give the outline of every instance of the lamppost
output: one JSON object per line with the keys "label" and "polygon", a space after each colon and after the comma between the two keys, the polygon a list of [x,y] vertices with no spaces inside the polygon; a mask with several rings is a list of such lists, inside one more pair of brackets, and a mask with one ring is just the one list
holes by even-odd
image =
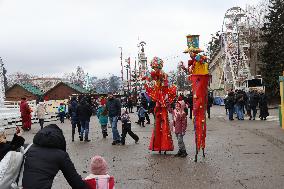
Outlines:
{"label": "lamppost", "polygon": [[119,47],[121,51],[120,57],[121,63],[121,73],[122,83],[123,81],[123,69],[122,56],[122,47]]}
{"label": "lamppost", "polygon": [[127,74],[127,84],[128,94],[130,90],[129,77],[130,63],[130,58],[126,59],[125,58],[125,62],[127,63],[125,66]]}

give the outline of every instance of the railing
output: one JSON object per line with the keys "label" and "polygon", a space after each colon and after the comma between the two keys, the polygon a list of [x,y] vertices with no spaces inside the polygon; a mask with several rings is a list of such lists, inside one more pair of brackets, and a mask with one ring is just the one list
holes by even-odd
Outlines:
{"label": "railing", "polygon": [[[10,128],[23,125],[22,124],[21,120],[20,107],[20,101],[5,101],[4,106],[5,104],[5,108],[0,108],[0,128],[2,127],[6,128]],[[58,119],[57,114],[60,103],[62,103],[66,104],[66,110],[68,110],[68,101],[67,99],[65,100],[55,100],[45,101],[47,111],[46,114],[45,118],[45,122],[55,121]],[[31,101],[28,102],[28,103],[32,111],[31,115],[32,117],[32,123],[38,123],[39,121],[36,115],[35,116],[36,107],[37,105],[35,100]]]}

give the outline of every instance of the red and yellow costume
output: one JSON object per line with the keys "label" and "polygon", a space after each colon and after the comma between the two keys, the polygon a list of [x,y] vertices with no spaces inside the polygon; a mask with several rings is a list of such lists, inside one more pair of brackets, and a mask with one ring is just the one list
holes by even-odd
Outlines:
{"label": "red and yellow costume", "polygon": [[153,70],[149,77],[145,77],[143,78],[149,82],[145,86],[146,92],[156,104],[154,111],[155,119],[155,125],[152,134],[152,136],[149,147],[149,150],[156,151],[172,151],[174,148],[169,123],[167,107],[167,103],[172,103],[176,95],[176,87],[174,86],[170,87],[168,84],[167,74],[164,73],[162,69],[163,65],[163,61],[158,57],[154,57],[154,58],[151,62],[151,66]]}
{"label": "red and yellow costume", "polygon": [[[196,153],[202,148],[203,150],[203,156],[205,156],[204,154],[206,134],[206,114],[208,99],[208,86],[210,77],[209,73],[207,60],[206,56],[198,54],[203,51],[199,47],[199,35],[188,35],[187,38],[188,45],[188,49],[183,52],[189,53],[191,58],[188,62],[188,71],[190,75],[189,80],[193,81],[192,82],[193,102],[193,108],[194,120],[193,120],[195,131]],[[197,154],[195,155],[195,161],[197,161]]]}

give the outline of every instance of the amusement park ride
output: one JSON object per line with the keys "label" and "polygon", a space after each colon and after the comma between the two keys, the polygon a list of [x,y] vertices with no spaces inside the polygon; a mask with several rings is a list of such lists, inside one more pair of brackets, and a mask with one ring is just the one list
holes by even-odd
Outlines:
{"label": "amusement park ride", "polygon": [[[246,13],[246,11],[239,7],[232,7],[226,11],[223,22],[222,31],[220,38],[221,47],[220,49],[221,53],[220,54],[222,62],[220,66],[222,71],[222,73],[219,79],[219,88],[223,88],[224,90],[237,89],[243,89],[248,90],[250,83],[257,83],[258,87],[263,85],[261,79],[256,76],[252,76],[251,72],[250,57],[250,43],[249,38],[250,34],[249,23],[249,17]],[[213,64],[210,64],[210,71],[214,65],[214,61]]]}

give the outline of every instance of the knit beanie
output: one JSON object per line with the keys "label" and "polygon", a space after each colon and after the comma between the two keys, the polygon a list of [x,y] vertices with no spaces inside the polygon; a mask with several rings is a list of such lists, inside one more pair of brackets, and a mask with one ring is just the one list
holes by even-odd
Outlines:
{"label": "knit beanie", "polygon": [[103,157],[99,156],[94,156],[91,160],[91,173],[95,175],[105,175],[107,174],[107,170],[108,168],[107,163],[104,159]]}

